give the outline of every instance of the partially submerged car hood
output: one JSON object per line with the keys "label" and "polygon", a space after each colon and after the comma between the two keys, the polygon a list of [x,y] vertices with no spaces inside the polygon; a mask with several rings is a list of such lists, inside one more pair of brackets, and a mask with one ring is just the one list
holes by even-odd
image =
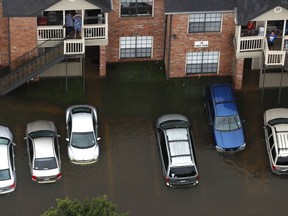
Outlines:
{"label": "partially submerged car hood", "polygon": [[239,130],[227,131],[216,131],[215,129],[215,135],[216,145],[218,145],[220,147],[227,149],[231,148],[235,148],[239,147],[243,144],[245,143],[243,131],[242,129],[237,129]]}

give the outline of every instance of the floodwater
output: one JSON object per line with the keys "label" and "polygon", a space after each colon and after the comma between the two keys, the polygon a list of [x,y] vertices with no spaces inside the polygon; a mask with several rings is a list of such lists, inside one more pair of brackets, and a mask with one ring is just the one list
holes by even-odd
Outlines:
{"label": "floodwater", "polygon": [[[287,215],[288,210],[287,199],[287,190],[288,176],[277,176],[271,173],[265,146],[264,139],[262,114],[265,109],[280,106],[287,106],[287,102],[282,104],[277,104],[277,93],[268,91],[264,94],[265,98],[261,105],[261,91],[246,91],[236,92],[240,111],[245,122],[244,126],[246,137],[247,147],[244,151],[233,154],[223,154],[217,153],[212,145],[212,140],[203,106],[202,90],[205,86],[172,86],[142,83],[124,83],[98,79],[96,75],[87,72],[87,93],[90,103],[98,108],[101,151],[99,161],[95,164],[84,166],[71,164],[68,159],[65,139],[66,135],[65,126],[65,107],[38,100],[30,101],[20,100],[9,95],[1,98],[0,103],[1,108],[0,119],[1,124],[6,125],[12,130],[16,145],[16,160],[17,186],[15,191],[8,195],[0,196],[0,215],[39,215],[51,206],[55,206],[55,199],[68,197],[82,200],[100,195],[107,195],[109,200],[118,205],[117,212],[128,212],[132,215],[166,215]],[[200,176],[200,184],[194,187],[184,188],[166,188],[161,172],[160,160],[155,137],[155,122],[158,116],[168,113],[180,113],[186,115],[191,122],[196,144]],[[46,185],[34,184],[31,180],[25,143],[23,139],[27,122],[38,119],[48,119],[55,122],[60,134],[62,166],[63,176],[62,180],[56,183]]]}

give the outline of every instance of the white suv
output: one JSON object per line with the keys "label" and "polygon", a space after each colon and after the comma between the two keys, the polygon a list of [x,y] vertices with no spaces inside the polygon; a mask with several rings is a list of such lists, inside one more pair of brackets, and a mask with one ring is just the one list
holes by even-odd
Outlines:
{"label": "white suv", "polygon": [[190,124],[188,120],[185,116],[178,114],[168,114],[160,117],[157,121],[156,125],[158,144],[162,165],[162,169],[166,185],[171,187],[174,186],[183,186],[194,185],[198,184],[198,179],[199,177],[196,162],[195,148],[194,141],[191,130]]}
{"label": "white suv", "polygon": [[279,174],[288,174],[288,108],[273,108],[265,111],[264,116],[264,130],[267,150],[269,158],[271,169],[274,173]]}

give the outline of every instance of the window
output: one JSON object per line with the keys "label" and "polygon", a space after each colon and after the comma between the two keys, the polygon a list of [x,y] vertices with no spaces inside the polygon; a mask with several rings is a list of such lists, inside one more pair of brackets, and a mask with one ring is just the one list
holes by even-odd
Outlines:
{"label": "window", "polygon": [[165,136],[164,132],[160,129],[159,128],[159,133],[160,143],[162,155],[163,160],[165,167],[166,171],[168,167],[168,154],[166,146]]}
{"label": "window", "polygon": [[121,37],[120,40],[120,58],[151,58],[152,48],[152,36],[139,36],[137,37]]}
{"label": "window", "polygon": [[218,69],[219,56],[219,52],[217,51],[214,51],[210,52],[193,52],[187,53],[186,60],[186,72],[187,74],[196,73],[217,73]]}
{"label": "window", "polygon": [[189,33],[208,32],[220,32],[221,28],[222,13],[198,13],[196,14],[191,14],[189,17]]}
{"label": "window", "polygon": [[153,0],[121,0],[121,17],[138,16],[152,16],[152,10]]}

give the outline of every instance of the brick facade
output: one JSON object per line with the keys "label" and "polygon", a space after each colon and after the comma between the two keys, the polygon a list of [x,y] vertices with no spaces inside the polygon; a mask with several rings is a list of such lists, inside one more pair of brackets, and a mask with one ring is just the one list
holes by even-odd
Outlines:
{"label": "brick facade", "polygon": [[9,60],[8,58],[9,52],[8,53],[9,48],[8,39],[8,18],[3,18],[2,8],[2,4],[0,2],[0,66],[7,65]]}
{"label": "brick facade", "polygon": [[237,59],[235,74],[233,76],[233,80],[234,88],[237,90],[243,89],[242,88],[243,75],[244,65],[244,59]]}
{"label": "brick facade", "polygon": [[[217,75],[223,76],[232,75],[233,60],[235,57],[235,49],[233,45],[233,39],[235,31],[234,14],[232,13],[224,13],[223,15],[222,32],[216,33],[188,33],[188,24],[189,14],[169,15],[167,25],[171,21],[172,29],[171,36],[167,37],[167,41],[166,45],[165,54],[166,69],[168,69],[170,77],[200,76],[199,74],[191,75],[186,75],[185,71],[186,65],[186,53],[189,52],[212,51],[219,51],[220,53],[219,74],[210,74],[214,76]],[[194,41],[208,41],[209,44],[207,48],[194,48]],[[171,46],[169,51],[168,45],[171,38]],[[170,65],[168,62],[169,56],[170,54]],[[210,75],[205,73],[205,76]],[[169,32],[169,29],[166,30]]]}
{"label": "brick facade", "polygon": [[[154,16],[150,17],[145,16],[133,17],[120,17],[120,0],[113,0],[113,11],[109,15],[109,21],[108,19],[109,27],[109,43],[107,47],[107,62],[132,61],[162,60],[163,60],[164,46],[164,30],[165,26],[164,19],[164,0],[154,0]],[[152,58],[139,58],[119,59],[119,38],[127,36],[153,36],[153,51]]]}
{"label": "brick facade", "polygon": [[[120,17],[120,0],[113,0],[113,11],[108,14],[108,37],[109,42],[107,46],[100,46],[99,51],[100,60],[99,65],[100,76],[106,77],[106,63],[121,62],[159,60],[164,60],[166,71],[166,76],[171,78],[175,77],[206,76],[232,76],[236,67],[237,74],[233,77],[238,89],[242,84],[241,67],[243,75],[243,68],[242,61],[236,61],[235,56],[235,49],[233,43],[233,39],[235,32],[235,15],[233,12],[229,13],[223,13],[222,31],[218,33],[188,33],[189,14],[164,15],[164,0],[154,0],[153,7],[153,16],[125,17]],[[7,64],[8,60],[8,47],[10,46],[10,53],[11,61],[37,46],[37,17],[15,18],[10,18],[10,45],[8,35],[8,18],[2,18],[2,5],[0,2],[0,30],[0,43],[1,61]],[[201,51],[220,51],[219,73],[186,75],[186,52],[198,52]],[[119,37],[130,37],[132,36],[153,36],[152,58],[131,58],[119,59]],[[209,44],[207,48],[194,48],[194,41],[208,41]],[[235,66],[235,62],[240,65]]]}
{"label": "brick facade", "polygon": [[37,22],[36,18],[30,18],[24,17],[26,18],[10,18],[10,43],[11,61],[22,55],[26,52],[31,50],[32,49],[37,46]]}

